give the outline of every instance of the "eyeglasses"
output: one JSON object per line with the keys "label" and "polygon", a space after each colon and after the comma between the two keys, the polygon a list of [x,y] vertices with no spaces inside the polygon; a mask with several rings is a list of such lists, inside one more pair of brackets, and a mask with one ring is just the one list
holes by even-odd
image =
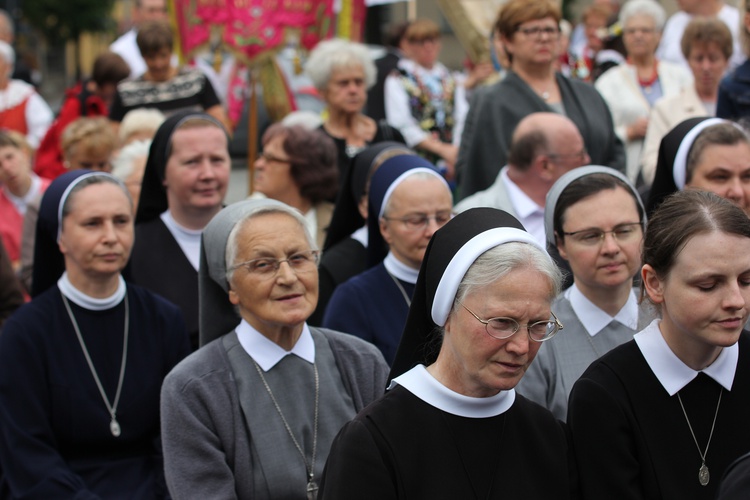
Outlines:
{"label": "eyeglasses", "polygon": [[319,259],[319,251],[311,250],[290,255],[287,259],[259,258],[239,263],[231,267],[228,271],[233,271],[243,266],[248,273],[265,279],[274,277],[278,272],[282,263],[286,262],[294,272],[296,274],[311,272],[316,269]]}
{"label": "eyeglasses", "polygon": [[562,159],[571,158],[577,160],[581,163],[585,163],[587,155],[587,151],[584,147],[581,151],[574,153],[566,153],[562,154],[554,153],[550,153],[546,154],[547,157],[555,159]]}
{"label": "eyeglasses", "polygon": [[438,212],[433,215],[421,214],[413,214],[398,218],[396,217],[384,217],[382,218],[388,221],[400,221],[408,231],[416,231],[425,229],[431,220],[434,220],[437,226],[441,227],[453,218],[454,214],[448,211],[444,212]]}
{"label": "eyeglasses", "polygon": [[553,320],[545,321],[541,321],[524,325],[520,325],[515,319],[506,317],[499,317],[483,320],[472,311],[462,304],[465,309],[480,322],[484,324],[486,332],[492,337],[499,340],[507,339],[513,336],[522,326],[526,327],[530,340],[537,342],[543,342],[553,337],[558,331],[563,329],[564,327],[555,314],[551,312]]}
{"label": "eyeglasses", "polygon": [[267,162],[287,163],[291,163],[291,160],[289,159],[280,158],[272,155],[264,151],[259,155]]}
{"label": "eyeglasses", "polygon": [[537,26],[532,27],[518,28],[517,27],[517,31],[523,33],[524,36],[532,38],[541,38],[543,34],[550,38],[556,38],[560,32],[559,27],[545,26],[547,27]]}
{"label": "eyeglasses", "polygon": [[635,240],[642,234],[643,222],[635,222],[622,224],[609,231],[605,231],[599,228],[593,228],[572,232],[563,232],[563,235],[571,237],[576,242],[585,246],[596,246],[600,244],[604,241],[606,235],[611,233],[617,242],[623,243]]}

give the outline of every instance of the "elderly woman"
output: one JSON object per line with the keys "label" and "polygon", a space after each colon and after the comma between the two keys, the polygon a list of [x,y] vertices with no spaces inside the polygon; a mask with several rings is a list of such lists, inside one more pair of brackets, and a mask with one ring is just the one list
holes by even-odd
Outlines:
{"label": "elderly woman", "polygon": [[627,62],[608,70],[596,82],[595,86],[602,96],[611,110],[616,133],[625,145],[627,158],[626,173],[631,182],[636,182],[640,172],[641,151],[648,124],[648,119],[651,108],[660,97],[668,98],[678,95],[682,89],[692,84],[692,77],[681,65],[657,60],[655,55],[666,16],[664,9],[654,0],[631,0],[624,5],[619,15],[619,21],[623,30],[623,40],[628,56]]}
{"label": "elderly woman", "polygon": [[127,80],[119,84],[109,115],[110,120],[119,123],[130,110],[147,107],[157,109],[168,115],[183,110],[203,110],[225,126],[229,125],[226,114],[212,85],[203,72],[195,69],[176,68],[171,65],[173,41],[173,34],[169,24],[159,21],[150,21],[139,27],[136,41],[148,69],[144,74],[132,80]]}
{"label": "elderly woman", "polygon": [[376,345],[390,364],[394,359],[407,317],[419,269],[432,234],[452,218],[452,198],[449,186],[433,165],[421,157],[410,155],[401,155],[385,161],[372,175],[368,198],[368,269],[343,283],[334,291],[325,313],[323,326],[356,335]]}
{"label": "elderly woman", "polygon": [[165,115],[159,110],[151,108],[140,108],[129,111],[124,116],[118,130],[118,137],[120,145],[124,147],[135,141],[151,141],[155,135],[157,130],[165,120]]}
{"label": "elderly woman", "polygon": [[321,497],[327,499],[464,498],[571,498],[571,461],[564,427],[546,410],[513,391],[543,342],[551,338],[561,327],[549,305],[560,289],[561,273],[538,242],[511,215],[492,208],[474,208],[460,214],[435,233],[423,261],[407,325],[390,375],[394,377],[387,393],[345,426],[334,441],[321,485]]}
{"label": "elderly woman", "polygon": [[141,186],[146,164],[149,154],[151,144],[151,140],[136,140],[122,148],[114,160],[112,174],[123,182],[129,192],[134,205],[134,211],[137,211],[138,203],[140,196]]}
{"label": "elderly woman", "polygon": [[398,131],[384,122],[376,122],[363,113],[367,97],[367,89],[375,83],[376,69],[372,61],[367,48],[361,44],[341,39],[334,39],[321,42],[312,50],[304,68],[327,105],[327,116],[321,129],[334,140],[338,153],[339,180],[343,180],[344,175],[354,157],[368,145],[385,140],[405,141]]}
{"label": "elderly woman", "polygon": [[712,192],[735,203],[750,216],[750,137],[745,129],[734,123],[717,118],[691,118],[680,123],[665,136],[661,143],[655,176],[646,207],[650,215],[668,195],[680,190],[689,189],[698,189]]}
{"label": "elderly woman", "polygon": [[0,467],[3,473],[0,489],[11,498],[166,498],[159,438],[159,392],[163,378],[188,351],[187,333],[179,309],[158,296],[124,281],[120,273],[128,259],[134,236],[132,205],[124,185],[108,174],[78,170],[58,177],[44,194],[37,227],[34,299],[20,309],[5,323],[0,341]]}
{"label": "elderly woman", "polygon": [[326,237],[319,266],[319,296],[316,310],[309,320],[310,324],[321,325],[328,302],[337,286],[367,269],[368,226],[366,222],[368,217],[368,193],[372,174],[387,160],[396,156],[413,155],[413,151],[407,148],[401,142],[385,141],[368,147],[356,157],[347,173],[338,196]]}
{"label": "elderly woman", "polygon": [[574,383],[591,363],[613,348],[632,339],[635,334],[655,317],[650,307],[639,307],[637,296],[633,288],[633,278],[640,269],[640,251],[645,220],[645,209],[633,184],[622,174],[607,167],[586,166],[574,169],[561,177],[549,191],[545,208],[545,228],[548,248],[555,248],[572,270],[574,284],[555,299],[553,308],[565,327],[565,333],[543,344],[535,360],[517,387],[517,391],[548,409],[559,419],[564,421],[567,414],[567,400]]}
{"label": "elderly woman", "polygon": [[727,69],[732,52],[733,42],[732,34],[724,22],[715,18],[696,17],[686,26],[682,39],[682,50],[693,75],[694,84],[683,87],[680,94],[659,99],[654,105],[651,111],[641,157],[641,175],[646,185],[650,186],[654,179],[660,142],[671,129],[688,118],[716,115],[717,98],[720,82]]}
{"label": "elderly woman", "polygon": [[167,482],[172,498],[278,498],[297,499],[314,498],[331,443],[341,426],[383,392],[387,368],[378,350],[362,340],[334,331],[308,327],[305,321],[314,310],[317,297],[317,248],[301,215],[294,209],[274,200],[248,200],[225,207],[211,222],[204,232],[200,270],[201,348],[174,369],[166,379],[162,391],[162,428]]}
{"label": "elderly woman", "polygon": [[750,450],[750,399],[750,336],[743,328],[750,313],[750,226],[742,210],[712,193],[691,190],[679,192],[667,199],[650,219],[644,240],[642,278],[644,293],[661,311],[661,319],[656,319],[630,341],[604,355],[586,370],[571,391],[568,416],[584,499],[625,498],[714,500],[721,476],[734,459]]}
{"label": "elderly woman", "polygon": [[300,125],[288,126],[274,124],[264,134],[262,139],[263,151],[254,164],[255,170],[254,189],[268,198],[280,201],[300,211],[306,219],[309,231],[314,235],[317,247],[323,245],[335,205],[328,200],[335,198],[338,184],[338,171],[336,163],[336,149],[329,137],[318,130],[310,130]]}
{"label": "elderly woman", "polygon": [[387,78],[385,84],[385,108],[387,121],[402,133],[408,146],[424,154],[426,158],[443,169],[447,169],[447,178],[453,178],[460,136],[455,124],[463,122],[468,106],[463,88],[449,70],[438,59],[441,50],[440,29],[432,20],[420,19],[409,24],[405,33],[407,56],[398,62],[397,71]]}
{"label": "elderly woman", "polygon": [[5,42],[0,41],[0,127],[16,131],[24,135],[32,149],[38,148],[53,120],[53,113],[45,101],[36,91],[32,85],[20,80],[11,79],[15,61],[15,53],[12,47]]}
{"label": "elderly woman", "polygon": [[22,134],[8,130],[0,130],[0,238],[4,244],[14,268],[18,268],[20,264],[22,235],[24,220],[29,204],[40,198],[50,181],[39,177],[31,171],[31,159],[32,151]]}
{"label": "elderly woman", "polygon": [[622,143],[615,133],[609,108],[596,90],[588,84],[567,78],[555,72],[554,67],[558,58],[560,9],[555,0],[509,0],[500,11],[495,28],[500,34],[511,64],[509,73],[502,81],[473,96],[463,134],[457,170],[459,196],[463,198],[488,188],[494,183],[500,170],[507,162],[507,155],[515,128],[524,117],[535,112],[557,112],[565,115],[573,121],[579,130],[592,163],[611,167],[621,171],[625,168],[625,157]]}

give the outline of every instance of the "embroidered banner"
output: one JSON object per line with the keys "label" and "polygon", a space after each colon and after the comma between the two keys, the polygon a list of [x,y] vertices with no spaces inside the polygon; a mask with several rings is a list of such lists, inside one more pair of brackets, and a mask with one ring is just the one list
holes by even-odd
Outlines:
{"label": "embroidered banner", "polygon": [[331,36],[333,23],[333,0],[172,0],[173,20],[177,28],[179,51],[188,59],[199,49],[211,47],[221,44],[227,47],[246,63],[250,64],[260,56],[288,43],[287,34],[303,48],[310,49],[320,40]]}

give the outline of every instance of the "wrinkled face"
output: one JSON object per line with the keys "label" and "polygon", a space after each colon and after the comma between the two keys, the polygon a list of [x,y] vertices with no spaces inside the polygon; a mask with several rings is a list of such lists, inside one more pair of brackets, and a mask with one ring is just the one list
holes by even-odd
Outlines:
{"label": "wrinkled face", "polygon": [[[249,272],[246,267],[239,267],[234,272],[230,286],[229,298],[232,304],[238,306],[242,317],[261,333],[269,333],[279,329],[300,327],[312,313],[317,305],[318,291],[318,274],[315,265],[307,272],[295,272],[288,263],[281,263],[278,272],[271,276],[262,276]],[[289,215],[281,213],[255,215],[241,230],[237,238],[237,251],[235,264],[259,258],[267,258],[283,260],[298,253],[310,250],[310,245],[299,223]]]}
{"label": "wrinkled face", "polygon": [[337,68],[333,70],[330,77],[326,88],[323,92],[323,97],[328,106],[339,111],[351,114],[360,112],[363,108],[366,102],[367,92],[364,69],[359,65]]}
{"label": "wrinkled face", "polygon": [[440,38],[436,37],[431,38],[427,38],[417,41],[408,41],[407,43],[409,47],[409,55],[416,63],[425,68],[430,69],[434,66],[438,59],[441,49],[441,43]]}
{"label": "wrinkled face", "polygon": [[708,191],[712,192],[735,203],[750,216],[750,145],[743,142],[731,146],[723,145],[712,145],[705,148],[696,165],[691,178],[686,187]]}
{"label": "wrinkled face", "polygon": [[660,35],[656,29],[656,24],[654,20],[651,16],[643,14],[631,16],[623,30],[623,40],[628,56],[633,57],[643,57],[653,54],[658,46],[660,39]]}
{"label": "wrinkled face", "polygon": [[277,135],[263,145],[263,152],[258,158],[255,163],[255,178],[254,189],[269,198],[274,199],[284,199],[284,194],[293,189],[297,189],[291,174],[291,166],[289,158],[284,149],[283,144],[285,137],[284,135]]}
{"label": "wrinkled face", "polygon": [[165,0],[136,0],[136,21],[140,23],[150,21],[168,21],[168,12]]}
{"label": "wrinkled face", "polygon": [[695,44],[691,47],[687,62],[693,74],[696,89],[701,96],[706,95],[716,96],[719,84],[728,66],[728,60],[724,55],[716,43],[711,43],[707,44]]}
{"label": "wrinkled face", "polygon": [[220,128],[212,126],[179,129],[172,136],[172,152],[167,162],[164,182],[170,207],[178,206],[185,211],[199,213],[216,210],[220,207],[226,193],[230,172],[230,159],[227,147],[227,137]]}
{"label": "wrinkled face", "polygon": [[131,203],[121,188],[111,183],[101,183],[88,186],[75,193],[70,203],[70,212],[63,220],[59,246],[61,252],[65,258],[66,269],[74,283],[84,280],[110,277],[119,273],[127,263],[134,240],[134,230]]}
{"label": "wrinkled face", "polygon": [[147,67],[147,71],[152,81],[157,82],[164,82],[168,80],[171,75],[171,62],[172,52],[171,48],[163,47],[155,52],[154,52],[143,57]]}
{"label": "wrinkled face", "polygon": [[661,306],[662,313],[661,332],[676,353],[714,353],[709,357],[715,359],[722,348],[735,344],[747,319],[750,305],[750,238],[714,231],[693,236],[678,255],[667,278],[647,280],[647,288],[650,298]]}
{"label": "wrinkled face", "polygon": [[4,146],[0,148],[0,183],[5,184],[12,192],[16,192],[18,188],[30,181],[30,174],[31,168],[29,155],[21,149],[13,146]]}
{"label": "wrinkled face", "polygon": [[[380,222],[380,231],[397,260],[415,269],[419,269],[427,246],[434,232],[449,220],[452,209],[452,199],[450,191],[439,178],[418,178],[412,177],[404,180],[396,187],[390,199],[389,208]],[[423,225],[409,223],[413,219],[425,218],[428,218]]]}
{"label": "wrinkled face", "polygon": [[520,25],[518,29],[511,38],[500,37],[508,53],[512,55],[513,64],[552,64],[558,57],[560,45],[559,40],[559,27],[554,18],[549,17],[541,19],[528,21]]}
{"label": "wrinkled face", "polygon": [[475,397],[488,397],[515,387],[538,352],[541,343],[530,340],[525,325],[540,321],[548,321],[551,317],[551,287],[548,278],[535,269],[521,268],[512,271],[490,285],[470,292],[464,300],[464,305],[482,319],[501,317],[514,318],[522,327],[509,339],[499,340],[492,337],[487,333],[485,326],[462,307],[456,307],[447,320],[439,360],[447,363],[453,376],[448,385],[451,389],[464,395]]}
{"label": "wrinkled face", "polygon": [[[624,225],[640,221],[636,203],[632,195],[622,187],[618,187],[613,190],[607,188],[572,205],[563,213],[563,232],[584,232],[577,235],[557,237],[559,254],[570,263],[576,285],[585,293],[618,287],[624,284],[628,287],[632,286],[632,279],[641,266],[640,249],[643,236],[642,228],[635,226],[629,226],[634,232],[625,238],[617,237],[611,232],[606,234],[603,241],[597,239],[594,245],[584,239],[588,236],[597,234],[595,230],[612,231]],[[594,229],[590,234],[584,230]]]}
{"label": "wrinkled face", "polygon": [[569,126],[560,128],[554,136],[550,140],[551,151],[546,155],[549,159],[557,168],[555,172],[555,176],[550,182],[555,181],[564,174],[573,169],[590,163],[590,158],[586,150],[584,142],[582,137],[575,125],[571,124]]}

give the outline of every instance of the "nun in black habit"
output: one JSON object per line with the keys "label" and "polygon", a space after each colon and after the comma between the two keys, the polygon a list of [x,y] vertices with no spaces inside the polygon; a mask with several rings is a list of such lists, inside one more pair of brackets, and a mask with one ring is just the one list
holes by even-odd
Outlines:
{"label": "nun in black habit", "polygon": [[[736,123],[720,118],[698,117],[685,120],[673,128],[662,140],[660,144],[654,181],[647,197],[646,210],[649,217],[668,195],[686,188],[693,188],[712,192],[739,205],[746,213],[750,213],[750,139],[744,129]],[[713,160],[704,154],[708,147],[721,148],[722,157],[720,161]],[[724,148],[741,148],[733,150]]]}
{"label": "nun in black habit", "polygon": [[34,300],[20,308],[5,324],[0,340],[0,470],[0,498],[114,498],[147,499],[167,498],[159,440],[159,392],[164,375],[190,350],[184,323],[177,307],[145,289],[125,283],[120,273],[128,258],[133,236],[132,205],[127,189],[120,181],[106,173],[78,170],[67,173],[54,180],[42,199],[36,229],[34,279]]}
{"label": "nun in black habit", "polygon": [[[167,165],[174,152],[174,135],[188,122],[204,124],[201,130],[208,130],[204,137],[212,133],[214,128],[219,129],[226,140],[226,131],[216,119],[205,113],[192,111],[183,111],[170,116],[159,128],[152,142],[143,177],[141,194],[136,216],[136,240],[126,274],[127,279],[161,295],[180,307],[186,321],[193,349],[198,348],[198,268],[201,232],[205,223],[198,229],[190,229],[176,221],[173,212],[176,208],[169,205],[167,188],[165,184]],[[230,167],[230,159],[225,141],[223,146],[202,147],[196,151],[210,153],[212,165],[218,161],[225,163],[217,171],[215,185],[210,187],[219,191],[219,199],[214,204],[188,208],[196,219],[203,220],[219,212],[226,190]],[[184,201],[178,196],[174,196],[177,204]],[[201,187],[198,180],[192,187]]]}
{"label": "nun in black habit", "polygon": [[365,409],[341,430],[331,449],[321,485],[321,499],[534,498],[564,499],[573,497],[575,478],[565,428],[545,409],[515,393],[514,388],[538,350],[541,341],[551,338],[561,327],[549,307],[560,287],[561,273],[537,241],[511,215],[492,208],[477,208],[461,213],[435,233],[426,251],[401,344],[390,374],[391,382],[388,393]]}
{"label": "nun in black habit", "polygon": [[352,167],[346,171],[328,230],[319,267],[319,295],[317,308],[308,321],[311,325],[321,325],[327,304],[336,287],[350,278],[366,270],[367,266],[368,227],[366,223],[368,186],[371,175],[384,161],[395,156],[416,154],[401,143],[387,141],[370,146],[356,156],[352,163]]}

